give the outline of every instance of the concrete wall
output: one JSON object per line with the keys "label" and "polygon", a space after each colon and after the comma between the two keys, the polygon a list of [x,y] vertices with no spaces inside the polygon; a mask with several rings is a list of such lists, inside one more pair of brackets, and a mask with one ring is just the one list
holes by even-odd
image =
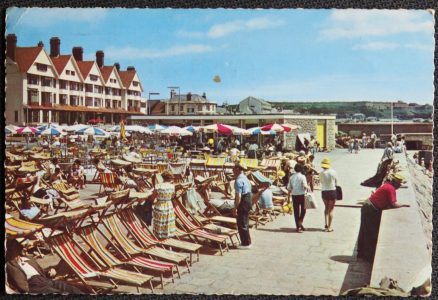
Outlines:
{"label": "concrete wall", "polygon": [[[9,75],[6,79],[6,88],[5,111],[5,119],[6,125],[12,124],[17,125],[22,125],[25,121],[25,116],[23,110],[23,101],[28,101],[23,98],[28,96],[23,94],[23,82],[28,80],[23,78],[16,65],[12,64],[6,64],[6,73]],[[15,111],[18,111],[18,120],[19,121],[15,122]]]}
{"label": "concrete wall", "polygon": [[407,171],[408,167],[406,160],[403,154],[397,154],[395,159],[400,161],[400,165],[404,168],[403,174],[408,182],[409,188],[400,188],[397,192],[397,199],[400,204],[409,204],[410,208],[404,208],[392,209],[383,211],[373,267],[371,277],[370,286],[378,286],[381,279],[388,277],[397,280],[400,287],[406,291],[410,291],[416,278],[423,270],[431,265],[431,254],[428,249],[428,245],[422,224],[422,213],[417,203],[416,196],[414,192],[414,179],[411,177],[416,175],[411,174]]}
{"label": "concrete wall", "polygon": [[[369,135],[373,130],[379,137],[382,134],[391,134],[391,122],[368,122],[364,123],[339,123],[337,128],[341,131],[348,133],[351,131],[355,131],[364,132]],[[433,123],[415,123],[401,122],[399,123],[394,123],[394,133],[398,134],[413,133],[432,133]]]}

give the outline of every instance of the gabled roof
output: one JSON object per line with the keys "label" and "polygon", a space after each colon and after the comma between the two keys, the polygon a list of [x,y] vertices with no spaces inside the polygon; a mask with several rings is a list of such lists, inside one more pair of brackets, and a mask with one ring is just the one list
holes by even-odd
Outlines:
{"label": "gabled roof", "polygon": [[20,70],[22,73],[26,73],[35,61],[37,57],[39,54],[43,49],[42,47],[16,47],[15,58]]}
{"label": "gabled roof", "polygon": [[101,73],[105,83],[108,81],[109,77],[110,76],[112,71],[114,68],[114,66],[102,66],[104,67],[100,68]]}
{"label": "gabled roof", "polygon": [[136,71],[134,70],[127,70],[125,71],[118,71],[120,77],[124,86],[127,88],[130,86],[132,82],[135,75],[136,75]]}
{"label": "gabled roof", "polygon": [[92,68],[94,64],[94,61],[77,61],[78,66],[84,79],[87,78],[88,75]]}
{"label": "gabled roof", "polygon": [[52,62],[56,69],[59,75],[60,74],[61,74],[71,57],[71,55],[60,55],[57,57],[51,57]]}

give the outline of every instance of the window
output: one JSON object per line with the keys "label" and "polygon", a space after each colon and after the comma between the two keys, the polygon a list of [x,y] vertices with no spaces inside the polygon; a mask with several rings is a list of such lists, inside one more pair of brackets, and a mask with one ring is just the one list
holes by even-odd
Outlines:
{"label": "window", "polygon": [[42,72],[46,72],[47,70],[47,65],[42,64],[38,63],[36,65],[37,70]]}
{"label": "window", "polygon": [[78,85],[78,83],[74,82],[70,82],[70,90],[78,91],[79,90]]}
{"label": "window", "polygon": [[39,94],[38,90],[28,90],[28,104],[33,105],[38,105],[39,103]]}
{"label": "window", "polygon": [[106,95],[110,95],[111,93],[111,88],[109,87],[105,87],[105,93]]}
{"label": "window", "polygon": [[90,75],[90,80],[93,81],[97,81],[98,80],[98,76],[94,75]]}
{"label": "window", "polygon": [[75,71],[71,71],[71,75],[75,76],[73,75],[75,75]]}
{"label": "window", "polygon": [[174,112],[175,110],[175,105],[171,105],[171,111]]}
{"label": "window", "polygon": [[135,81],[132,82],[133,86],[137,87],[139,84],[139,82]]}
{"label": "window", "polygon": [[18,122],[18,111],[15,111],[14,114],[14,122]]}
{"label": "window", "polygon": [[66,75],[70,75],[70,70],[66,70]]}
{"label": "window", "polygon": [[33,75],[29,74],[28,73],[27,78],[28,84],[37,85],[38,85],[38,76]]}
{"label": "window", "polygon": [[42,82],[41,81],[42,86],[49,87],[52,85],[52,79],[48,77],[43,77],[41,78]]}
{"label": "window", "polygon": [[67,89],[67,81],[63,80],[59,80],[59,88],[62,89]]}

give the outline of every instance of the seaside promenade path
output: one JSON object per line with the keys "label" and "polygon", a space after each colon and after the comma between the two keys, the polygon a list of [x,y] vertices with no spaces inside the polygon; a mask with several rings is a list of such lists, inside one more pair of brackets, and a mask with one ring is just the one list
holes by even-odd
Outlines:
{"label": "seaside promenade path", "polygon": [[[360,208],[357,204],[358,200],[368,197],[373,189],[360,186],[360,182],[374,175],[384,149],[365,149],[356,154],[349,154],[346,149],[337,149],[329,153],[316,153],[315,164],[319,171],[322,158],[329,157],[333,167],[338,173],[339,183],[343,188],[344,200],[337,202],[334,213],[333,233],[324,232],[323,203],[318,189],[314,192],[319,208],[308,210],[304,221],[305,233],[296,233],[293,215],[280,215],[272,222],[251,231],[253,246],[250,250],[232,249],[221,256],[217,253],[212,253],[208,247],[203,248],[199,262],[194,262],[190,273],[184,271],[180,279],[175,279],[175,283],[165,284],[164,291],[157,286],[154,293],[175,294],[218,294],[317,295],[338,295],[347,289],[363,286],[369,283],[371,274],[371,264],[356,259],[356,247],[360,221]],[[80,192],[84,199],[97,192],[97,185],[89,184],[87,189]],[[45,256],[44,265],[54,265],[59,259]],[[120,286],[120,291],[136,293],[136,288]],[[150,289],[141,289],[141,293],[150,293]]]}
{"label": "seaside promenade path", "polygon": [[251,231],[253,246],[250,250],[232,250],[223,256],[202,255],[199,263],[194,263],[190,274],[185,274],[173,284],[166,285],[163,293],[229,294],[319,295],[338,295],[347,289],[362,286],[370,282],[371,264],[356,259],[356,247],[360,221],[360,207],[355,207],[358,200],[369,196],[373,188],[361,187],[360,182],[374,175],[383,151],[382,149],[365,149],[356,154],[350,154],[344,149],[338,149],[329,153],[317,153],[314,164],[320,169],[320,161],[325,157],[330,158],[334,169],[338,172],[339,181],[344,193],[344,201],[338,201],[334,214],[334,232],[324,232],[323,205],[319,190],[314,191],[319,207],[313,210],[308,210],[303,224],[307,230],[303,233],[296,233],[292,215],[280,216],[272,222]]}

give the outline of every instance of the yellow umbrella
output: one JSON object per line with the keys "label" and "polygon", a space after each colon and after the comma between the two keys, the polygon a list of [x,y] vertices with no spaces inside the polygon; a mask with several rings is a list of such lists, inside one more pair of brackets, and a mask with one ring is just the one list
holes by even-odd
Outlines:
{"label": "yellow umbrella", "polygon": [[120,123],[120,139],[121,141],[126,140],[126,133],[124,121],[122,120]]}

